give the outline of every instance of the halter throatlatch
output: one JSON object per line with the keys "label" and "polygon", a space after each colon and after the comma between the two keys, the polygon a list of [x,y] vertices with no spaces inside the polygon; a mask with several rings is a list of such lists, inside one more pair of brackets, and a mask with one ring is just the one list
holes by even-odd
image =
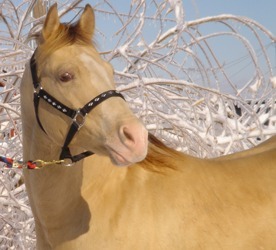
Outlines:
{"label": "halter throatlatch", "polygon": [[78,155],[72,156],[69,147],[69,145],[75,135],[80,128],[84,125],[85,121],[86,115],[90,112],[97,106],[104,101],[112,97],[119,97],[124,99],[122,94],[115,90],[110,90],[102,93],[94,98],[80,109],[76,110],[70,108],[60,102],[46,91],[42,87],[40,83],[39,79],[37,75],[37,69],[35,59],[33,53],[30,63],[32,77],[34,89],[34,107],[35,111],[36,119],[41,129],[46,133],[39,118],[39,111],[38,113],[39,103],[40,99],[42,99],[56,109],[72,119],[72,123],[70,127],[64,142],[61,152],[60,156],[60,160],[64,160],[66,161],[65,165],[70,165],[76,162],[81,160],[86,157],[91,155],[95,153],[90,151],[86,151]]}

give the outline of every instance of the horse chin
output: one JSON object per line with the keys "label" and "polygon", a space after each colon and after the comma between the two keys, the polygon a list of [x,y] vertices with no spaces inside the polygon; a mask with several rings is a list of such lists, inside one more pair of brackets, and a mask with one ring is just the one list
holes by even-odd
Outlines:
{"label": "horse chin", "polygon": [[127,167],[132,165],[145,159],[145,158],[147,154],[147,150],[142,154],[141,154],[138,156],[132,154],[132,152],[129,152],[121,153],[116,150],[115,150],[112,148],[107,146],[108,153],[109,157],[114,165],[122,167]]}
{"label": "horse chin", "polygon": [[121,167],[127,167],[132,165],[134,163],[129,162],[123,157],[119,155],[114,157],[114,155],[110,155],[111,162],[116,166]]}

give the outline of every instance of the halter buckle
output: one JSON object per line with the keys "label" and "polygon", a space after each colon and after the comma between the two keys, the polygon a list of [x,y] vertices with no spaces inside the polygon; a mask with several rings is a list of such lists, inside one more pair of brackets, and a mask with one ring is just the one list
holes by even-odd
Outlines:
{"label": "halter buckle", "polygon": [[73,123],[75,123],[77,125],[78,129],[78,130],[84,125],[86,114],[84,116],[81,112],[79,108],[76,112],[76,113],[73,119]]}

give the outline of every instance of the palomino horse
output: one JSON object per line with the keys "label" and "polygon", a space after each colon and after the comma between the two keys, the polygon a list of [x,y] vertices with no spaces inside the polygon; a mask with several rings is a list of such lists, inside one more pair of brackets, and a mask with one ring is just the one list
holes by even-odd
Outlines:
{"label": "palomino horse", "polygon": [[48,12],[38,47],[31,61],[26,67],[21,88],[24,150],[24,160],[41,159],[49,161],[66,158],[77,161],[73,166],[50,165],[38,170],[24,170],[25,181],[35,221],[37,240],[37,249],[78,250],[159,250],[196,249],[211,250],[220,249],[229,250],[276,249],[276,137],[254,149],[233,155],[211,160],[198,159],[175,151],[166,147],[153,137],[149,137],[145,128],[132,113],[120,94],[114,91],[113,74],[112,67],[100,57],[91,41],[94,31],[94,16],[92,8],[87,5],[78,22],[74,25],[69,26],[59,23],[56,4]]}

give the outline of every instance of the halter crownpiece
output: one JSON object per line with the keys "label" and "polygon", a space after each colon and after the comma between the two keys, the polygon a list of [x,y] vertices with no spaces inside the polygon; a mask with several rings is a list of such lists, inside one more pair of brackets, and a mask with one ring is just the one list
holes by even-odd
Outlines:
{"label": "halter crownpiece", "polygon": [[35,53],[31,57],[30,63],[31,71],[34,89],[34,104],[35,114],[37,122],[42,130],[47,134],[39,118],[39,103],[40,99],[42,99],[54,108],[72,119],[72,123],[68,131],[65,141],[61,150],[60,159],[65,161],[64,165],[71,165],[76,162],[81,160],[84,158],[94,154],[94,153],[90,151],[86,151],[78,155],[72,156],[69,147],[69,145],[75,135],[78,131],[84,125],[85,121],[86,115],[90,112],[97,106],[104,101],[112,97],[119,97],[124,99],[122,94],[115,90],[109,90],[100,94],[94,98],[82,107],[76,110],[72,109],[60,102],[46,91],[43,88],[40,83],[39,79],[37,75],[37,69],[36,62],[34,57]]}

